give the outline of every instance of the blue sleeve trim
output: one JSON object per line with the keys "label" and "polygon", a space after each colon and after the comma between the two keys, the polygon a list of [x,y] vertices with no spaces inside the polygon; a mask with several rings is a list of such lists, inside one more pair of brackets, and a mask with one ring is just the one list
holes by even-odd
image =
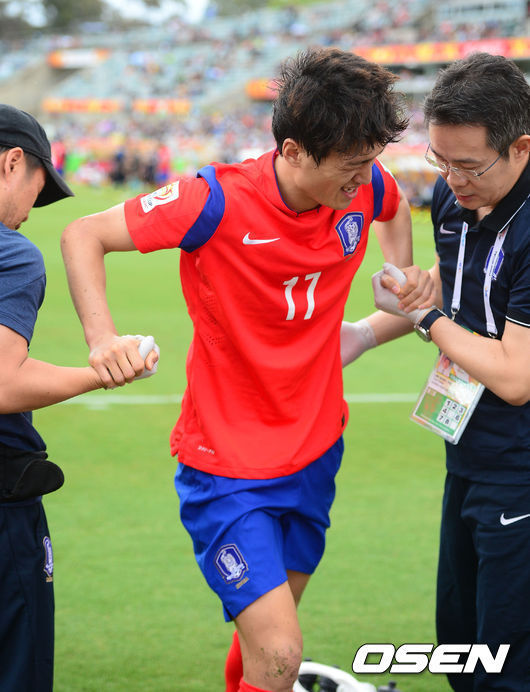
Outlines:
{"label": "blue sleeve trim", "polygon": [[198,171],[197,176],[204,178],[207,182],[210,189],[208,198],[198,218],[184,236],[180,244],[180,248],[187,252],[191,252],[197,249],[206,243],[213,235],[217,229],[223,217],[225,209],[225,198],[223,190],[216,178],[215,169],[213,165],[207,165]]}
{"label": "blue sleeve trim", "polygon": [[379,169],[375,163],[372,165],[372,182],[374,206],[373,219],[376,219],[381,214],[385,189],[383,178]]}

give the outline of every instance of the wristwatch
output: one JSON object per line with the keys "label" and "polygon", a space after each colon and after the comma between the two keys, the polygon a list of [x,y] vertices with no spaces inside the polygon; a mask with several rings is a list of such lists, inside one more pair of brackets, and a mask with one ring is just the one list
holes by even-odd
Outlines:
{"label": "wristwatch", "polygon": [[419,337],[426,342],[431,342],[430,329],[434,322],[441,317],[446,316],[444,312],[435,307],[425,315],[421,321],[414,325],[414,328]]}

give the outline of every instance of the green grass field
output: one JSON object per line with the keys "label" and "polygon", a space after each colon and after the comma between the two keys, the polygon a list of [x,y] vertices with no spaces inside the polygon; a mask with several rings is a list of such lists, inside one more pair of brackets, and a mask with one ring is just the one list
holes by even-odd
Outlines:
{"label": "green grass field", "polygon": [[[35,413],[36,425],[47,442],[50,458],[60,464],[66,475],[65,487],[45,500],[55,554],[56,632],[56,692],[223,692],[223,663],[233,627],[224,623],[218,601],[205,584],[194,561],[191,542],[181,526],[172,478],[176,462],[168,453],[168,435],[179,412],[176,396],[184,391],[184,361],[191,331],[178,280],[178,250],[145,255],[130,253],[108,257],[108,293],[119,332],[154,334],[163,354],[157,376],[118,390],[94,393]],[[440,504],[444,471],[442,440],[408,421],[412,400],[393,403],[351,403],[345,453],[324,561],[308,586],[300,611],[307,657],[349,670],[356,650],[366,642],[421,643],[434,642],[434,598]],[[23,231],[43,250],[48,272],[47,296],[38,321],[31,356],[64,365],[85,365],[87,348],[69,296],[59,248],[60,231],[72,218],[108,207],[124,199],[125,191],[83,188],[75,199],[33,212]],[[355,395],[394,393],[413,396],[422,386],[435,357],[435,349],[412,335],[366,354],[345,371],[345,393]],[[381,254],[373,237],[363,266],[356,277],[346,312],[347,319],[356,319],[373,311],[370,275],[381,267]],[[415,214],[415,261],[426,268],[432,261],[432,235],[427,213]],[[428,674],[395,677],[402,692],[437,692],[449,689],[444,677]],[[380,686],[391,676],[358,676]]]}

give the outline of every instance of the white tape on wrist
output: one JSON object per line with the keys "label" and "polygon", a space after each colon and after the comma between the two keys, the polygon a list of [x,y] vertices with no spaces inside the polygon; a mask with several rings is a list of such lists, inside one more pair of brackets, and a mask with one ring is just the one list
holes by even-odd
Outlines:
{"label": "white tape on wrist", "polygon": [[355,360],[366,351],[376,346],[377,344],[374,331],[368,320],[362,319],[353,323],[343,321],[341,327],[341,331],[340,335],[341,341],[340,345],[342,366],[344,367]]}
{"label": "white tape on wrist", "polygon": [[385,274],[396,280],[401,287],[406,283],[406,275],[398,268],[390,263],[386,262],[383,265],[383,269],[372,276],[372,282],[374,294],[375,304],[377,308],[391,314],[407,318],[415,325],[419,323],[423,318],[432,308],[415,309],[408,313],[400,309],[398,305],[400,301],[396,294],[381,285],[381,278]]}
{"label": "white tape on wrist", "polygon": [[[124,335],[124,337],[133,338],[140,341],[138,348],[139,354],[144,361],[148,355],[154,349],[159,356],[160,354],[160,350],[152,335],[146,336],[136,334],[138,335]],[[144,368],[143,372],[135,377],[134,380],[144,379],[153,375],[157,372],[158,364],[158,360],[153,366],[151,370]]]}

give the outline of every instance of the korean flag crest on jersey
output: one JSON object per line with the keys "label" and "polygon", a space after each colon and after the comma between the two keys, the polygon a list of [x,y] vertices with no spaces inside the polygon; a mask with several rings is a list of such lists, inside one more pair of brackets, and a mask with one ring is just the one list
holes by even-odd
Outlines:
{"label": "korean flag crest on jersey", "polygon": [[342,217],[335,227],[343,247],[344,256],[350,255],[354,253],[361,238],[364,222],[364,215],[360,212],[350,212]]}
{"label": "korean flag crest on jersey", "polygon": [[232,583],[240,580],[248,570],[248,566],[236,544],[228,544],[221,547],[217,553],[214,561],[216,566],[226,583]]}

